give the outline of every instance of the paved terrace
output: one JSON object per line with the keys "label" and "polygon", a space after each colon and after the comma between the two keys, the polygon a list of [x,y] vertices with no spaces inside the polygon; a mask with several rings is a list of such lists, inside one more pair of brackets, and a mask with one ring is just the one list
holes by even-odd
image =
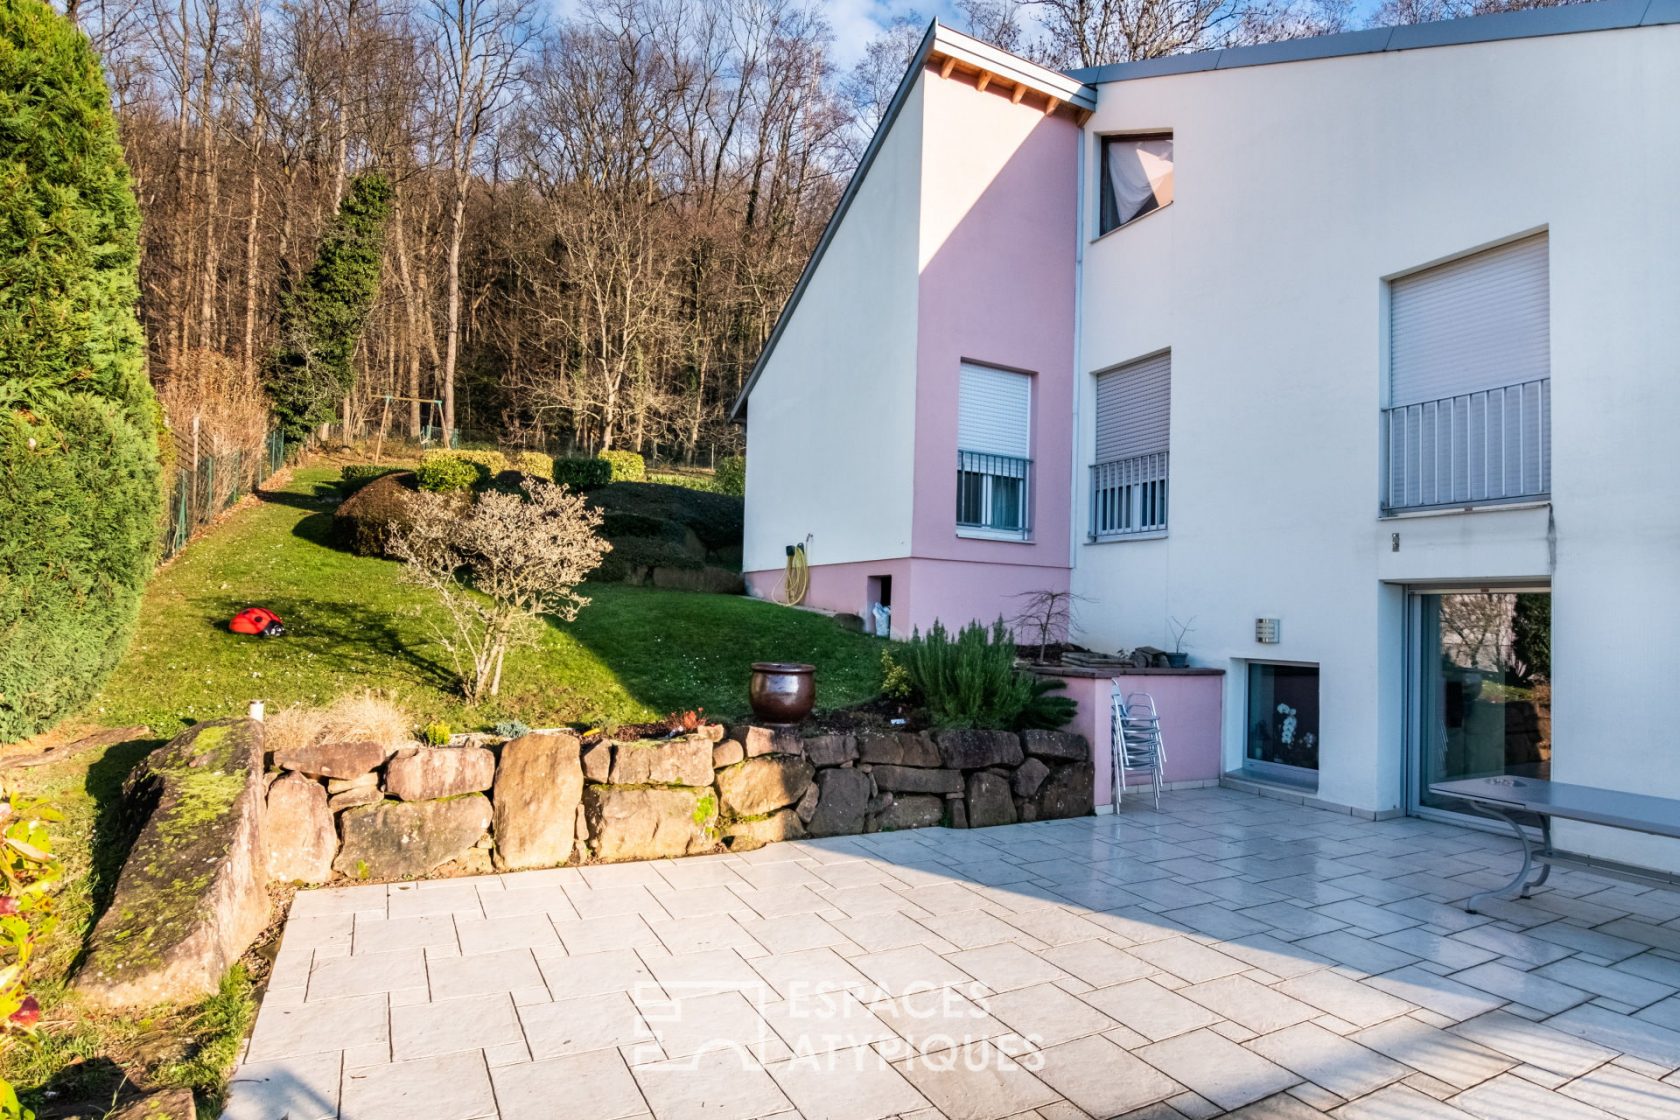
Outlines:
{"label": "paved terrace", "polygon": [[1576,872],[1558,872],[1538,897],[1470,917],[1452,903],[1515,872],[1510,838],[1411,819],[1374,823],[1217,789],[1168,794],[1161,810],[961,832],[937,829],[777,845],[747,854],[299,893],[226,1116],[233,1120],[548,1118],[952,1120],[1212,1117],[1554,1120],[1680,1118],[1680,893],[1642,889]]}

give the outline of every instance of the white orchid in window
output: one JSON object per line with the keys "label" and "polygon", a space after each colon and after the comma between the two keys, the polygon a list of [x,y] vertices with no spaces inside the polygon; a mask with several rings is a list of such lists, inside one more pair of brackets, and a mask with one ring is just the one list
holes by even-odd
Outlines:
{"label": "white orchid in window", "polygon": [[1282,722],[1280,733],[1280,742],[1284,745],[1292,745],[1298,725],[1298,714],[1296,709],[1284,703],[1278,703],[1277,708],[1277,713],[1285,717]]}

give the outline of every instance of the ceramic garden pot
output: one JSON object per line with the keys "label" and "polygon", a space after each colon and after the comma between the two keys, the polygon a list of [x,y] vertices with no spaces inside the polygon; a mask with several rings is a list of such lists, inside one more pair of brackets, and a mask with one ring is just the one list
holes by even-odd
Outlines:
{"label": "ceramic garden pot", "polygon": [[760,662],[753,664],[749,698],[753,711],[760,720],[774,724],[792,724],[800,722],[810,715],[815,701],[814,665],[798,663]]}

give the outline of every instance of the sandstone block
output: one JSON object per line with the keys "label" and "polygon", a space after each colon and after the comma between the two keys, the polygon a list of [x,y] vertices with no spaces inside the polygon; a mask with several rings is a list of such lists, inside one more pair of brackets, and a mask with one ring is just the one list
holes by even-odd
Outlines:
{"label": "sandstone block", "polygon": [[265,827],[268,876],[270,880],[316,884],[331,878],[333,859],[337,852],[338,839],[325,788],[316,780],[292,771],[276,780],[268,791]]}
{"label": "sandstone block", "polygon": [[1011,784],[1014,795],[1019,798],[1030,798],[1035,795],[1051,770],[1040,758],[1030,757],[1013,774]]}
{"label": "sandstone block", "polygon": [[943,766],[948,768],[970,770],[999,765],[1013,767],[1019,765],[1024,758],[1020,738],[1011,732],[978,730],[950,730],[939,732],[936,739]]}
{"label": "sandstone block", "polygon": [[744,749],[740,743],[734,740],[725,740],[715,745],[712,752],[712,764],[714,769],[720,769],[743,761],[746,756]]}
{"label": "sandstone block", "polygon": [[494,781],[493,806],[496,863],[502,870],[554,866],[567,862],[573,853],[574,823],[584,787],[579,738],[569,733],[527,734],[504,744]]}
{"label": "sandstone block", "polygon": [[810,738],[803,741],[804,754],[815,766],[822,767],[840,766],[859,757],[856,741],[851,735],[833,734]]}
{"label": "sandstone block", "polygon": [[793,809],[784,809],[766,817],[750,820],[733,822],[723,826],[723,841],[731,851],[745,851],[755,849],[774,842],[803,839],[807,834],[806,829]]}
{"label": "sandstone block", "polygon": [[1031,730],[1021,733],[1027,755],[1060,761],[1081,762],[1091,760],[1090,746],[1082,735],[1058,731]]}
{"label": "sandstone block", "polygon": [[875,816],[874,823],[878,831],[891,831],[932,826],[941,824],[945,814],[945,801],[943,797],[916,795],[896,797]]}
{"label": "sandstone block", "polygon": [[958,770],[926,769],[892,765],[877,765],[870,771],[878,789],[906,793],[947,794],[963,791],[963,776]]}
{"label": "sandstone block", "polygon": [[606,785],[584,787],[583,807],[596,857],[606,861],[667,858],[708,850],[713,847],[717,812],[716,797],[709,791],[676,788],[628,789]]}
{"label": "sandstone block", "polygon": [[820,837],[862,833],[871,796],[870,776],[857,770],[835,768],[818,771],[815,781],[819,794],[817,806],[807,826],[810,835]]}
{"label": "sandstone block", "polygon": [[649,741],[614,744],[609,783],[617,785],[676,785],[696,787],[709,786],[713,779],[713,744],[707,739],[678,739],[654,742]]}
{"label": "sandstone block", "polygon": [[405,749],[392,758],[386,768],[385,790],[403,801],[428,801],[491,789],[495,774],[495,755],[481,747],[417,747]]}
{"label": "sandstone block", "polygon": [[1010,782],[1000,775],[984,771],[970,774],[967,781],[966,815],[969,827],[976,828],[1015,823],[1019,817],[1011,795]]}
{"label": "sandstone block", "polygon": [[392,752],[382,744],[369,741],[356,742],[318,743],[275,751],[274,763],[282,769],[297,771],[315,777],[353,779],[369,773],[385,762]]}
{"label": "sandstone block", "polygon": [[476,793],[428,801],[390,801],[349,809],[339,816],[343,840],[333,868],[352,879],[397,879],[417,877],[465,856],[492,822],[490,799]]}
{"label": "sandstone block", "polygon": [[804,794],[812,779],[814,768],[807,759],[776,755],[752,758],[716,773],[717,786],[722,809],[731,816],[742,817],[760,816],[797,802]]}

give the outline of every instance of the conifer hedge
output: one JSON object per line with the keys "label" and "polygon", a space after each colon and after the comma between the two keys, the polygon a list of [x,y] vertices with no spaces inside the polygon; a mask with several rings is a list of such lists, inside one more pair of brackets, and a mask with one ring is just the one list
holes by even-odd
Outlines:
{"label": "conifer hedge", "polygon": [[159,479],[159,411],[147,377],[143,334],[136,315],[139,215],[99,63],[84,35],[40,0],[0,0],[0,743],[36,733],[88,701],[115,663],[131,635],[142,588],[155,554],[163,500]]}

